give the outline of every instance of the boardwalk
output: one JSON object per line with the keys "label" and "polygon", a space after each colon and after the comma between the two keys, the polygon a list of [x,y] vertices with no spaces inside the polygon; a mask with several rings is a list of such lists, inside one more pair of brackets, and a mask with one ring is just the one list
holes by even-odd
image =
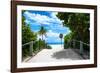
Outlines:
{"label": "boardwalk", "polygon": [[[31,63],[31,62],[35,63],[33,62],[52,62],[55,61],[53,62],[57,61],[55,62],[59,61],[63,61],[67,60],[65,61],[76,60],[82,60],[83,58],[78,54],[71,49],[65,49],[61,48],[61,45],[57,46],[53,46],[53,49],[44,49],[41,51],[35,56],[28,60],[27,62]],[[59,47],[59,48],[58,49],[58,47]]]}

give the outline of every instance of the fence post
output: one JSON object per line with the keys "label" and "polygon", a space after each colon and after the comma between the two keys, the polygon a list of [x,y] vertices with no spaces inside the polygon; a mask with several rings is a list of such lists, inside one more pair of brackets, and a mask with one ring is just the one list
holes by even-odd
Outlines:
{"label": "fence post", "polygon": [[40,46],[40,38],[38,44],[38,49],[40,50],[41,49]]}
{"label": "fence post", "polygon": [[81,40],[80,43],[80,54],[83,54],[83,44]]}
{"label": "fence post", "polygon": [[29,55],[32,56],[33,54],[33,41],[31,41],[30,44]]}
{"label": "fence post", "polygon": [[73,48],[75,48],[75,40],[73,40]]}
{"label": "fence post", "polygon": [[70,49],[71,47],[71,41],[69,41]]}

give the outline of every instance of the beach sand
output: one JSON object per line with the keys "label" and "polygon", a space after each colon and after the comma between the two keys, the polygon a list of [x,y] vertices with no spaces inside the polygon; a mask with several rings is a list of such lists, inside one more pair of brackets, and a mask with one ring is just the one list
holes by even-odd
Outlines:
{"label": "beach sand", "polygon": [[61,45],[58,44],[56,45],[49,45],[53,48],[52,49],[60,50],[65,48],[63,46],[65,45],[59,44]]}

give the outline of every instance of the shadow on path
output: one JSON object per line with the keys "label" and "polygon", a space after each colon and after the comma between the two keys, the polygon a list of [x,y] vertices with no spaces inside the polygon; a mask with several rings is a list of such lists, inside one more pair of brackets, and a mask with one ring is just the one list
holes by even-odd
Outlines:
{"label": "shadow on path", "polygon": [[79,60],[84,59],[82,57],[71,49],[63,49],[63,50],[56,52],[52,55],[53,58],[60,59],[68,59],[75,60]]}

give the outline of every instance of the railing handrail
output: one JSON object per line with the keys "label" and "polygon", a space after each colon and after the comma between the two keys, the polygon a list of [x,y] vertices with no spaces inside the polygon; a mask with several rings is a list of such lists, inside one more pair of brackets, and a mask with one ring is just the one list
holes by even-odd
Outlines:
{"label": "railing handrail", "polygon": [[69,41],[69,42],[73,41],[80,42],[88,46],[90,46],[90,44],[85,43],[81,41],[73,39],[74,40]]}
{"label": "railing handrail", "polygon": [[[88,46],[89,48],[90,45],[81,41],[82,40],[77,40],[73,39],[73,40],[68,41],[68,45],[70,45],[72,49],[73,48],[76,48],[75,45],[78,41],[79,45],[79,49],[81,56],[83,54],[84,50],[84,45],[83,47],[84,44]],[[71,45],[71,44],[72,44],[73,45]]]}
{"label": "railing handrail", "polygon": [[80,42],[88,46],[90,46],[90,45],[81,41],[75,40],[75,39],[72,41]]}
{"label": "railing handrail", "polygon": [[31,41],[22,45],[23,46],[30,44],[31,42],[35,43],[37,41]]}

